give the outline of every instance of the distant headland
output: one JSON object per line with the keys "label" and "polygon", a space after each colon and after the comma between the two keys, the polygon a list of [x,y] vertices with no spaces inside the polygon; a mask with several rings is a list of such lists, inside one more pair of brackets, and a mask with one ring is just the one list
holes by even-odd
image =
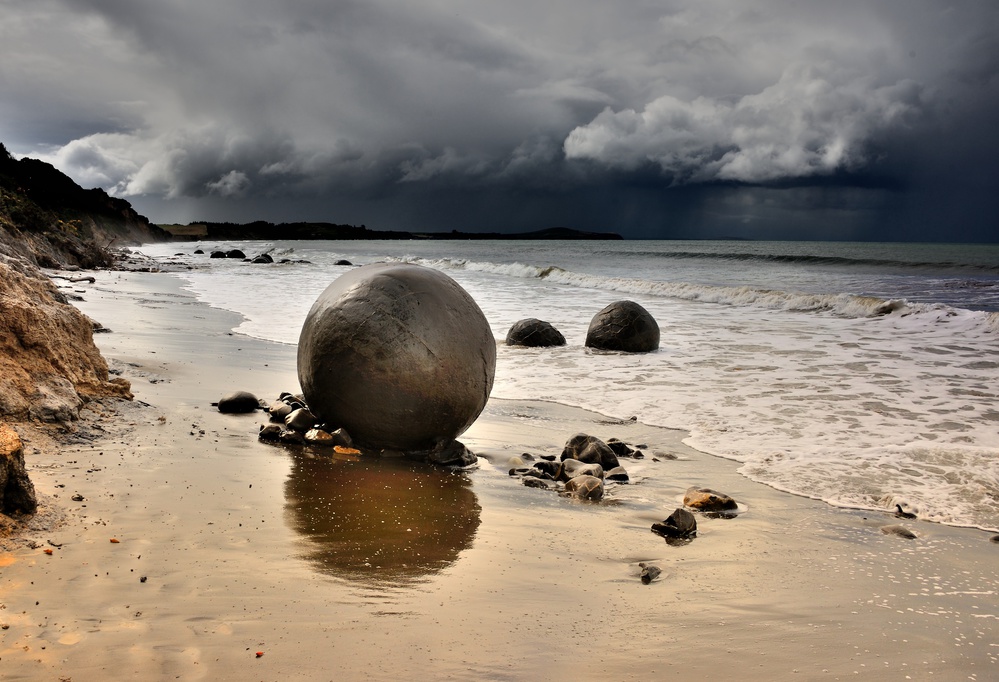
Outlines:
{"label": "distant headland", "polygon": [[487,232],[483,233],[459,231],[441,232],[423,232],[370,230],[364,225],[358,226],[318,222],[273,223],[261,221],[242,224],[223,222],[197,222],[184,225],[172,225],[164,224],[157,226],[172,235],[174,240],[310,240],[569,240],[622,240],[622,235],[608,232],[587,232],[564,227],[556,227],[527,232],[511,233]]}

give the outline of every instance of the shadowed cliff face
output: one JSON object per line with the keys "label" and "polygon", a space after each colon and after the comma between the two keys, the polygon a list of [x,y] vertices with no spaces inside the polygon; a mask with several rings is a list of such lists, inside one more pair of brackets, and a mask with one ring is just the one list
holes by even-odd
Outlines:
{"label": "shadowed cliff face", "polygon": [[8,253],[0,243],[0,417],[16,419],[35,418],[45,421],[68,421],[76,418],[84,401],[94,397],[115,396],[131,398],[128,382],[120,379],[109,381],[107,365],[93,341],[93,321],[69,304],[48,278],[24,258]]}
{"label": "shadowed cliff face", "polygon": [[114,263],[113,254],[106,250],[109,245],[117,246],[169,239],[169,235],[137,213],[127,201],[108,196],[102,189],[85,190],[51,165],[35,159],[14,159],[0,142],[0,244],[44,267],[74,265],[86,268],[109,267]]}
{"label": "shadowed cliff face", "polygon": [[404,584],[438,572],[455,562],[462,551],[470,546],[480,523],[480,507],[465,475],[401,459],[375,458],[351,459],[333,455],[311,456],[303,453],[295,455],[285,490],[288,524],[306,540],[304,555],[321,572],[354,581],[374,585],[390,583]]}

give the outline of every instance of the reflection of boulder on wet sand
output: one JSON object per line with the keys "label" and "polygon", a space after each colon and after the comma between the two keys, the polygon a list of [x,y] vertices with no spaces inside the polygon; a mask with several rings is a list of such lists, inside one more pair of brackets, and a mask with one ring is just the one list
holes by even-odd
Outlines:
{"label": "reflection of boulder on wet sand", "polygon": [[402,459],[364,459],[356,460],[295,456],[285,489],[288,524],[307,540],[306,557],[316,563],[320,571],[352,580],[376,582],[413,580],[441,570],[454,562],[461,551],[469,547],[480,523],[480,508],[467,478],[459,474]]}

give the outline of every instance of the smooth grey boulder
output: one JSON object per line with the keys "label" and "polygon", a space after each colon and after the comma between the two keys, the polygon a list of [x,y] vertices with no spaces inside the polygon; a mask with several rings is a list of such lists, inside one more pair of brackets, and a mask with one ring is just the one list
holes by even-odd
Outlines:
{"label": "smooth grey boulder", "polygon": [[566,345],[566,338],[548,322],[532,318],[520,320],[513,325],[508,332],[505,342],[508,346],[544,347],[562,346]]}
{"label": "smooth grey boulder", "polygon": [[469,427],[485,406],[493,384],[496,356],[495,340],[486,318],[470,295],[453,280],[437,270],[410,264],[376,263],[351,270],[334,281],[319,297],[305,319],[298,346],[298,375],[307,404],[322,422],[343,426],[357,443],[372,448],[396,449],[409,452],[439,449],[442,441],[452,440]]}
{"label": "smooth grey boulder", "polygon": [[625,300],[610,304],[597,313],[592,319],[586,335],[585,346],[597,349],[630,352],[649,352],[658,349],[660,340],[660,332],[658,324],[647,310],[635,302]]}
{"label": "smooth grey boulder", "polygon": [[245,391],[237,391],[222,397],[218,402],[217,406],[219,411],[223,413],[250,413],[260,409],[260,403],[257,397],[250,393]]}

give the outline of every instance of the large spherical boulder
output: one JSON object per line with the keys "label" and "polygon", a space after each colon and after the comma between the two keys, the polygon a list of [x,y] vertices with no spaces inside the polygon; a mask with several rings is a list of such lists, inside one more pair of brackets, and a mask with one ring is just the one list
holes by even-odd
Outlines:
{"label": "large spherical boulder", "polygon": [[453,280],[437,270],[410,264],[378,263],[357,268],[339,277],[320,295],[305,319],[298,346],[298,375],[307,404],[320,421],[344,428],[363,446],[413,451],[427,450],[462,433],[475,420],[485,406],[493,384],[497,348],[489,325],[473,298]]}
{"label": "large spherical boulder", "polygon": [[543,347],[562,346],[567,344],[563,335],[548,322],[532,318],[519,320],[509,330],[506,339],[506,345],[511,346]]}
{"label": "large spherical boulder", "polygon": [[635,302],[624,300],[608,305],[594,316],[588,328],[585,345],[596,349],[632,352],[649,352],[659,348],[660,330],[655,320],[647,310]]}

